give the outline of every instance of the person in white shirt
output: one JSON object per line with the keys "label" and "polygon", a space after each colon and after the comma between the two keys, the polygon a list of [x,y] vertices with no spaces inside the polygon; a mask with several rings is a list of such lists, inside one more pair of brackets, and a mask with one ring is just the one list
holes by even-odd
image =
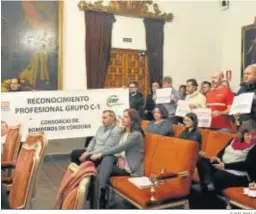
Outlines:
{"label": "person in white shirt", "polygon": [[196,80],[194,79],[188,79],[186,83],[186,89],[187,95],[185,99],[185,101],[187,101],[188,102],[191,109],[198,108],[205,108],[206,106],[206,99],[204,95],[202,95],[198,89],[198,84]]}

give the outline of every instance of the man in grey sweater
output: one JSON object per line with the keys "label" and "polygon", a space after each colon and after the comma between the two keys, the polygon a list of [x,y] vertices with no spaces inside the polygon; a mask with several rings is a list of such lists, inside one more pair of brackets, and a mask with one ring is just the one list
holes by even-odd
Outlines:
{"label": "man in grey sweater", "polygon": [[[116,116],[114,112],[110,110],[107,110],[103,112],[102,119],[102,124],[97,131],[95,136],[91,141],[86,149],[73,150],[71,156],[71,162],[73,162],[79,165],[83,162],[87,160],[93,161],[90,158],[92,154],[93,154],[105,151],[115,146],[119,143],[121,135],[121,131],[119,125],[117,125],[117,123]],[[100,160],[94,161],[96,165],[100,164],[101,160],[102,159],[98,159]]]}
{"label": "man in grey sweater", "polygon": [[182,99],[181,98],[180,94],[177,90],[173,88],[172,83],[172,77],[168,76],[167,76],[163,78],[163,88],[172,88],[172,91],[170,96],[171,100],[171,102],[169,103],[163,104],[167,110],[169,114],[169,120],[172,124],[176,124],[178,123],[178,119],[175,115],[178,100]]}

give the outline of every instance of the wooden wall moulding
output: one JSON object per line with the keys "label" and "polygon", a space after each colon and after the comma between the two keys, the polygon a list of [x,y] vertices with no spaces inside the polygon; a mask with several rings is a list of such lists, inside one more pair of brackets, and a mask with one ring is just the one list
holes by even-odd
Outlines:
{"label": "wooden wall moulding", "polygon": [[[95,11],[102,12],[111,13],[124,16],[142,18],[147,18],[166,21],[167,22],[171,22],[173,18],[173,14],[172,13],[168,13],[162,12],[159,8],[157,3],[152,3],[154,2],[152,1],[135,1],[131,0],[125,1],[108,1],[106,6],[103,1],[97,1],[93,3],[84,0],[80,1],[79,6],[80,10],[87,11]],[[151,13],[149,5],[152,5],[153,4],[153,10]]]}

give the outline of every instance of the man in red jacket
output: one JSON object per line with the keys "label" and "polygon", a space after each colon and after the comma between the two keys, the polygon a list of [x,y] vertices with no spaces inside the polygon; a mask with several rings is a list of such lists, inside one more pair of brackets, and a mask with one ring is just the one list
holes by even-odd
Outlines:
{"label": "man in red jacket", "polygon": [[230,89],[224,88],[221,86],[221,82],[223,77],[223,73],[221,72],[215,72],[212,76],[212,90],[207,94],[206,99],[206,106],[212,110],[212,117],[211,128],[212,130],[216,130],[224,132],[231,132],[232,128],[231,123],[231,118],[229,117],[229,113],[233,100],[234,96]]}

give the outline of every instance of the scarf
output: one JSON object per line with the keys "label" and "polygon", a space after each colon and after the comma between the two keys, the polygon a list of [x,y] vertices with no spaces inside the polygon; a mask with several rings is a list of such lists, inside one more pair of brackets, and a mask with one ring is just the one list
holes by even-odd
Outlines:
{"label": "scarf", "polygon": [[232,148],[235,150],[242,150],[252,147],[255,143],[256,145],[256,142],[254,141],[253,141],[249,143],[242,142],[238,139],[234,139],[233,143],[232,144]]}

